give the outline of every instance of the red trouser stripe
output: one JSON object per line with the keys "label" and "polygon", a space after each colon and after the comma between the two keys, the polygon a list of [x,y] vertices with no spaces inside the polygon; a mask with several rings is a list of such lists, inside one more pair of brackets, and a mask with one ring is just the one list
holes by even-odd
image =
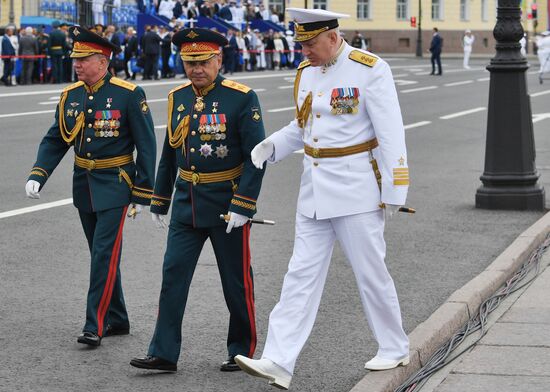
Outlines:
{"label": "red trouser stripe", "polygon": [[243,272],[245,295],[251,332],[251,337],[250,348],[248,357],[252,358],[255,350],[257,339],[256,335],[255,316],[255,309],[252,277],[250,271],[250,265],[251,261],[249,244],[250,230],[250,224],[248,223],[243,226]]}
{"label": "red trouser stripe", "polygon": [[119,224],[119,228],[113,248],[110,260],[108,276],[100,302],[97,315],[98,325],[98,336],[103,336],[104,320],[105,316],[109,307],[116,278],[118,263],[118,256],[120,252],[123,228],[127,210],[127,205],[123,210],[122,217]]}

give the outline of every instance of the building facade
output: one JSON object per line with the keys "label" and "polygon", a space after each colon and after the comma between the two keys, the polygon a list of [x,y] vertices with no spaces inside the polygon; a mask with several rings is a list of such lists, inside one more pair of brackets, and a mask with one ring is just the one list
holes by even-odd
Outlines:
{"label": "building facade", "polygon": [[[498,0],[287,0],[287,7],[321,8],[349,14],[351,18],[341,20],[340,28],[350,40],[355,31],[359,31],[367,41],[371,51],[385,53],[416,53],[418,26],[420,21],[422,30],[422,47],[424,52],[428,50],[434,26],[438,28],[444,42],[443,53],[462,53],[462,40],[465,30],[470,29],[476,38],[472,53],[494,53],[495,42],[492,32],[496,22],[496,9]],[[548,12],[550,0],[522,0],[522,23],[525,31],[531,37],[536,33],[548,29]],[[533,3],[537,9],[537,24],[530,16]],[[411,17],[416,18],[416,27],[411,26]],[[419,16],[419,7],[423,15]]]}

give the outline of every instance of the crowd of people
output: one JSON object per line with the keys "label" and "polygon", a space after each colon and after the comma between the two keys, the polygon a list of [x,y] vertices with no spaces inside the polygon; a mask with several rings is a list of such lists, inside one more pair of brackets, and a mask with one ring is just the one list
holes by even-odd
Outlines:
{"label": "crowd of people", "polygon": [[[46,34],[44,30],[31,27],[17,30],[11,26],[7,28],[2,39],[3,71],[1,81],[7,86],[18,84],[51,83],[63,83],[76,81],[73,69],[73,62],[69,55],[73,44],[66,24],[53,21],[51,34]],[[136,29],[128,26],[124,32],[113,25],[104,26],[98,23],[88,28],[122,49],[119,55],[112,58],[109,67],[111,74],[134,80],[138,74],[142,74],[142,80],[165,78],[172,78],[178,75],[185,77],[183,66],[178,48],[171,42],[172,36],[185,26],[178,24],[164,26],[145,26],[145,33],[138,39]],[[226,34],[229,44],[223,48],[224,67],[222,72],[231,74],[237,72],[286,69],[295,68],[302,60],[300,44],[294,43],[291,31],[281,32],[271,30],[263,32],[247,27],[242,31],[228,29]],[[15,67],[17,58],[21,65],[15,73]]]}
{"label": "crowd of people", "polygon": [[280,12],[274,7],[270,9],[261,2],[246,1],[238,2],[234,0],[153,0],[148,6],[140,5],[143,11],[154,14],[174,23],[178,21],[196,20],[199,16],[206,17],[217,17],[226,21],[232,24],[240,31],[244,24],[252,22],[254,20],[267,20],[280,25],[284,24],[284,14]]}

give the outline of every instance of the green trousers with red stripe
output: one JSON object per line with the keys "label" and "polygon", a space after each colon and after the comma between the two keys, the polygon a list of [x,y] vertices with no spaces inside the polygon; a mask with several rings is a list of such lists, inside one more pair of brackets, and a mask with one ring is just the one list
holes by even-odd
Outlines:
{"label": "green trousers with red stripe", "polygon": [[129,323],[121,283],[121,278],[119,266],[122,246],[122,233],[127,207],[122,207],[90,213],[79,210],[80,219],[89,245],[91,255],[90,282],[87,298],[86,320],[83,331],[92,332],[102,336],[107,324],[123,328],[129,327]]}
{"label": "green trousers with red stripe", "polygon": [[229,355],[243,355],[252,357],[256,344],[256,335],[252,269],[250,263],[250,251],[249,246],[250,224],[232,230],[228,235],[225,231],[225,226],[200,229],[179,223],[173,219],[171,220],[163,266],[163,277],[159,303],[158,317],[153,337],[150,344],[148,354],[176,363],[180,354],[182,338],[181,327],[190,285],[199,256],[206,239],[210,238],[218,265],[225,300],[230,314],[227,347]]}

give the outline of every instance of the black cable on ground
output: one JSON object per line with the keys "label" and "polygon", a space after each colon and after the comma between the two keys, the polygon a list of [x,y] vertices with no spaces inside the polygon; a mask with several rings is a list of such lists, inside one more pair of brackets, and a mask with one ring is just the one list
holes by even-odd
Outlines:
{"label": "black cable on ground", "polygon": [[[540,269],[540,260],[550,245],[550,235],[549,233],[543,243],[535,250],[531,254],[528,259],[508,281],[494,294],[481,304],[477,315],[471,318],[464,326],[433,354],[423,367],[417,372],[409,377],[404,383],[394,390],[394,392],[408,392],[419,391],[428,380],[431,375],[439,370],[470,349],[480,341],[487,332],[486,327],[488,315],[495,310],[505,298],[516,291],[521,289],[532,283],[539,273]],[[461,350],[455,353],[454,352],[468,336],[477,331],[480,331],[478,338]],[[532,275],[528,280],[522,283],[531,273]]]}

